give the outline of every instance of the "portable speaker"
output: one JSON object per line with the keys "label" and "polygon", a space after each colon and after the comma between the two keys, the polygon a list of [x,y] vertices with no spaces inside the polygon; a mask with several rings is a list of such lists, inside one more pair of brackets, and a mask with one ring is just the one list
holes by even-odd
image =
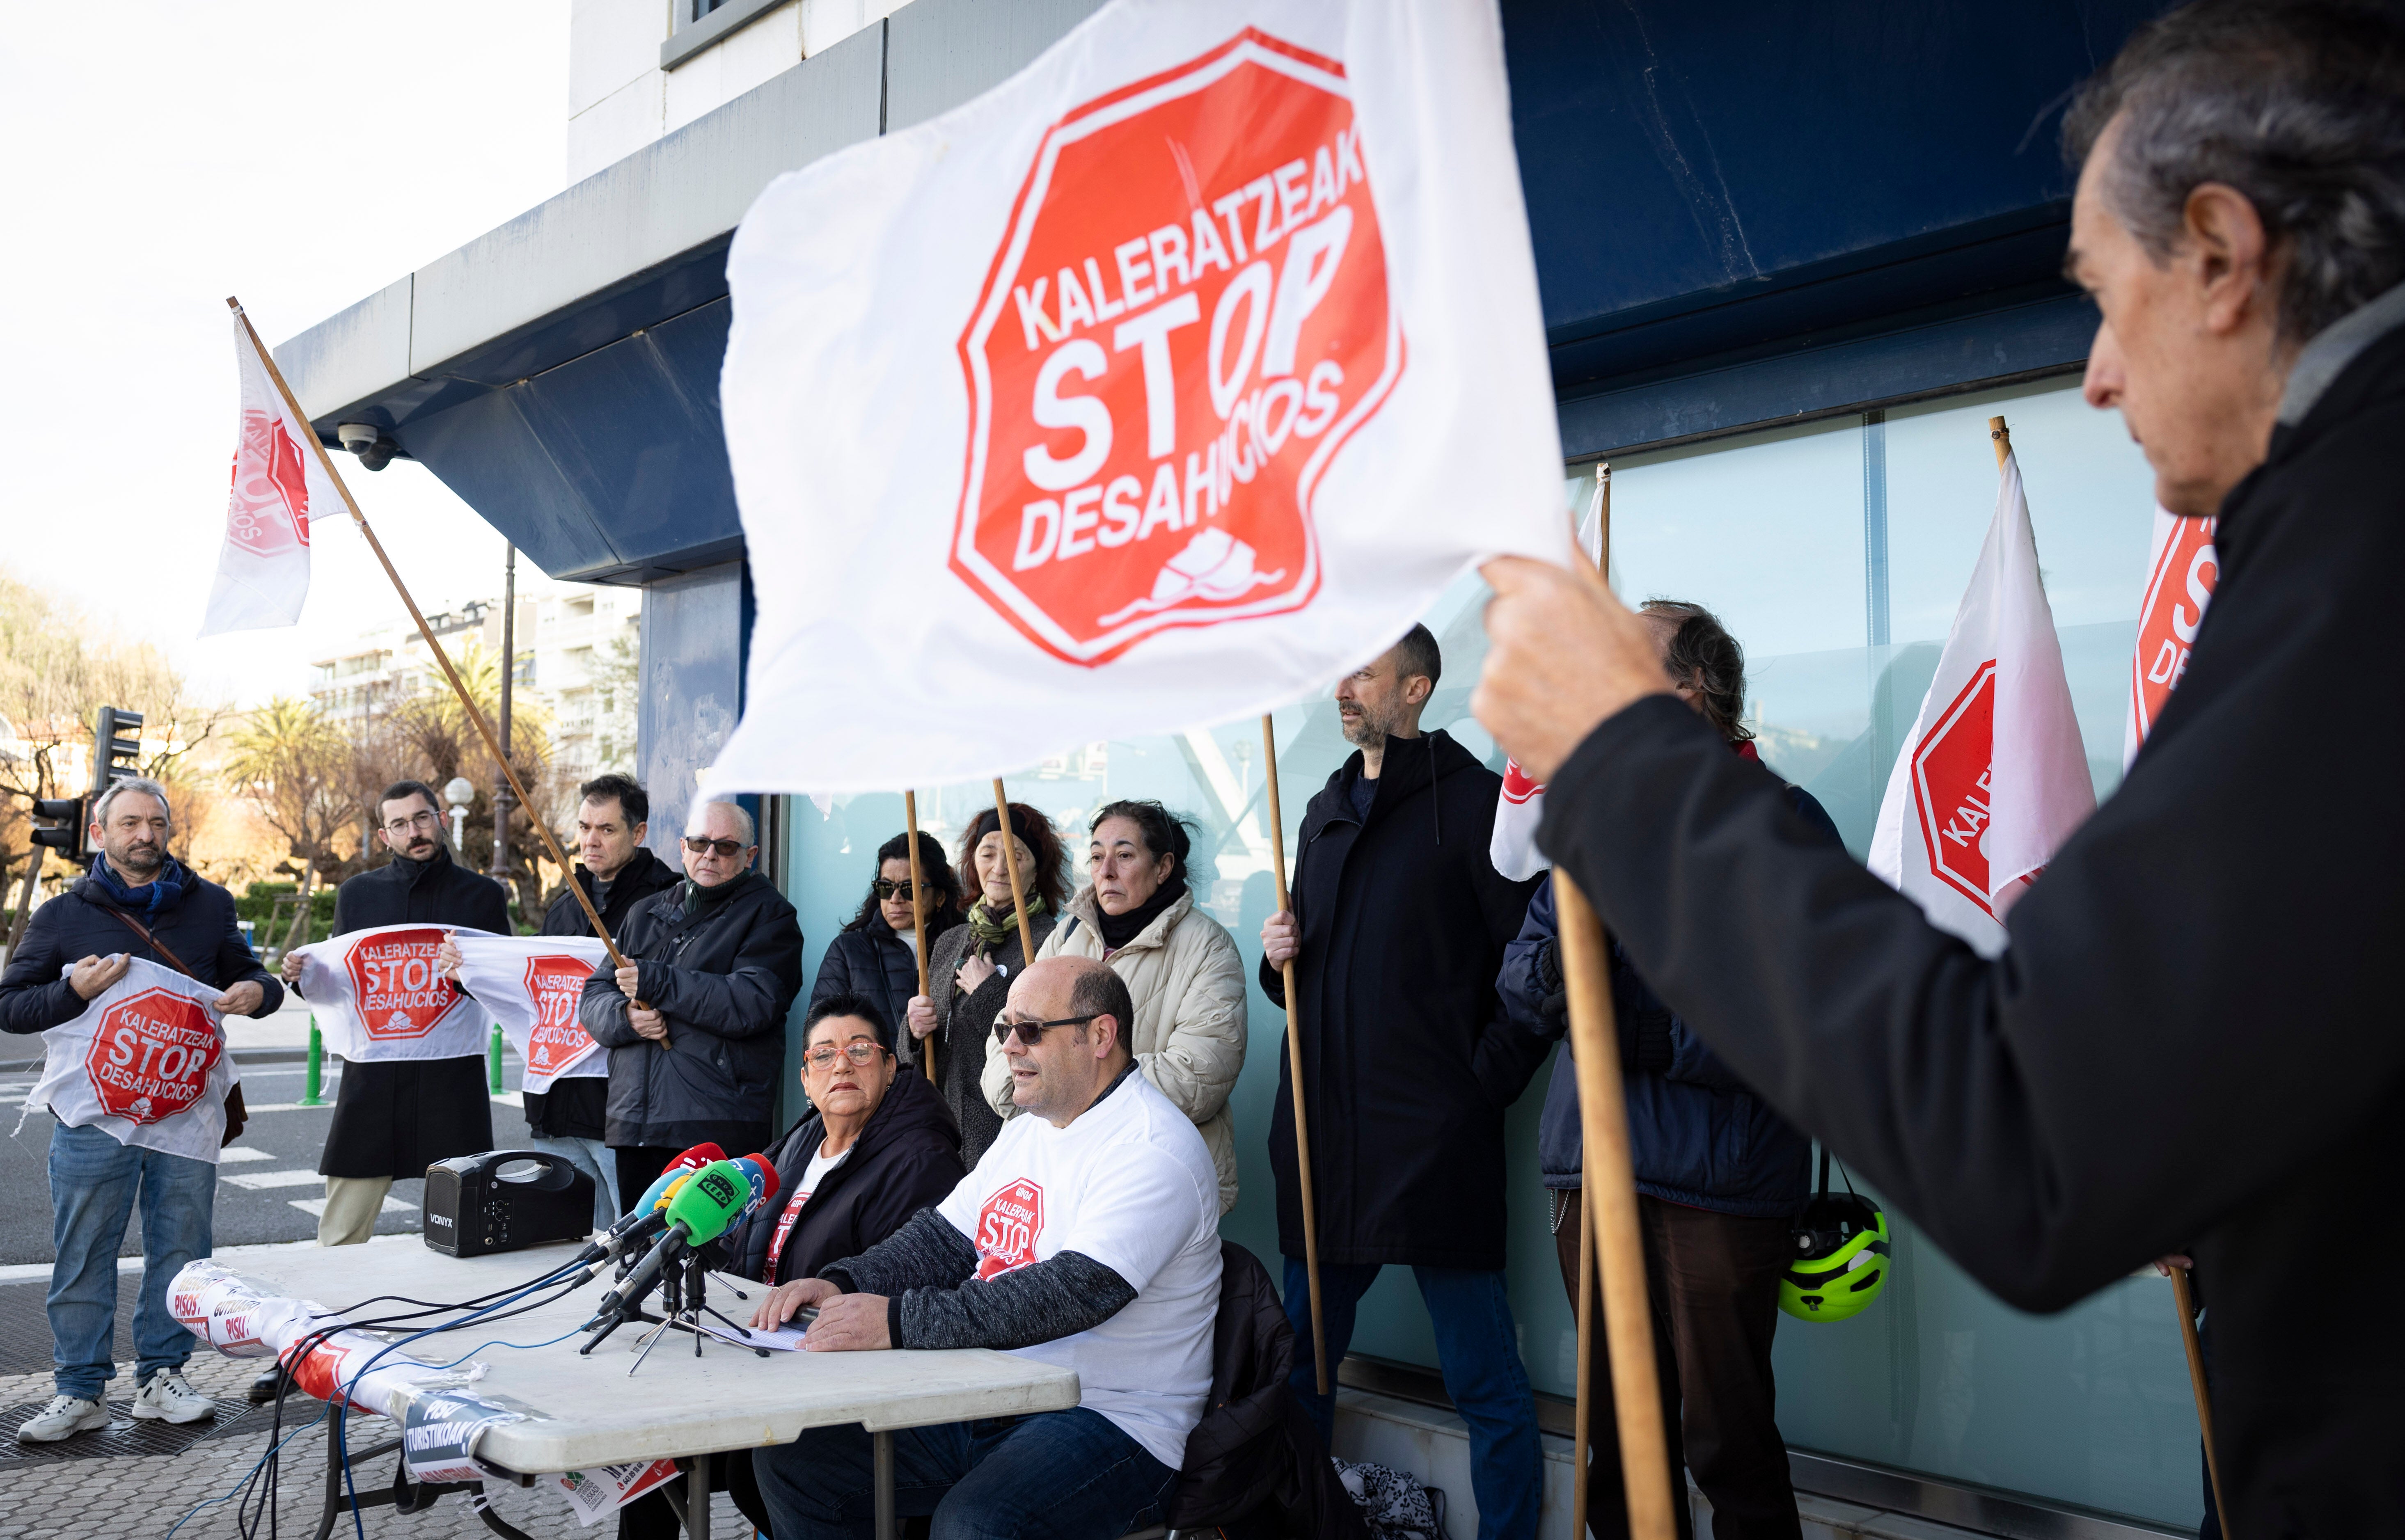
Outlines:
{"label": "portable speaker", "polygon": [[555,1155],[533,1151],[492,1151],[439,1161],[427,1168],[424,1185],[425,1241],[431,1248],[453,1256],[469,1257],[585,1238],[593,1228],[595,1183],[593,1178]]}

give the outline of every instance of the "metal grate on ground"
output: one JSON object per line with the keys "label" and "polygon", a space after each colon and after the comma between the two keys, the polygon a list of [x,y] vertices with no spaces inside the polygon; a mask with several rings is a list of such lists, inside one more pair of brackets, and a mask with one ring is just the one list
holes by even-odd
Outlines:
{"label": "metal grate on ground", "polygon": [[217,1417],[182,1424],[133,1419],[129,1401],[112,1400],[108,1404],[112,1418],[108,1428],[81,1433],[57,1442],[20,1444],[16,1430],[44,1407],[46,1401],[0,1409],[0,1471],[79,1460],[145,1456],[177,1455],[203,1440],[265,1432],[273,1409],[255,1407],[244,1402],[219,1400]]}
{"label": "metal grate on ground", "polygon": [[[53,1367],[52,1338],[45,1305],[48,1284],[42,1281],[0,1284],[0,1376],[48,1371]],[[114,1340],[111,1351],[115,1364],[129,1364],[137,1358],[130,1332],[141,1277],[138,1271],[119,1273]]]}

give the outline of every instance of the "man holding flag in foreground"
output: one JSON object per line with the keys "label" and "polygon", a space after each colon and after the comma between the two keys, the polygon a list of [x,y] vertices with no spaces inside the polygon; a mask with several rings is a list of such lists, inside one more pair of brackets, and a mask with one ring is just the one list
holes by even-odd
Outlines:
{"label": "man holding flag in foreground", "polygon": [[2405,551],[2396,460],[2405,418],[2405,29],[2392,13],[2342,5],[2207,0],[2144,29],[2074,105],[2064,133],[2080,172],[2067,269],[2103,310],[2086,382],[2091,405],[2119,408],[2156,469],[2160,504],[2185,518],[2215,517],[2222,577],[2187,670],[2118,793],[2068,841],[2005,919],[2008,949],[1988,961],[1838,852],[1808,840],[1779,788],[1670,697],[1644,624],[1594,581],[1544,563],[1498,559],[1478,717],[1549,793],[1542,838],[1658,990],[1738,1073],[1880,1187],[1981,1281],[2021,1308],[2057,1309],[2188,1243],[2215,1300],[2216,1431],[2231,1533],[2392,1533],[2405,1504],[2405,1422],[2394,1411],[2405,1347],[2384,1323],[2405,1246],[2387,1169],[2405,1076],[2384,948],[2405,917],[2394,875],[2405,847],[2393,823],[2355,817],[2345,766],[2394,764],[2404,748],[2394,718],[2328,710],[2332,665],[2387,675],[2393,588]]}

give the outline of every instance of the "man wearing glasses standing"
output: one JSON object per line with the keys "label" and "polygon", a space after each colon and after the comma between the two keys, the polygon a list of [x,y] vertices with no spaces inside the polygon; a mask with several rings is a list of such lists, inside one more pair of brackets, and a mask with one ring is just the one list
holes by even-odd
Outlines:
{"label": "man wearing glasses standing", "polygon": [[636,904],[617,932],[625,967],[604,962],[586,982],[579,1015],[590,1036],[612,1050],[605,1125],[622,1194],[641,1193],[681,1150],[708,1141],[735,1155],[762,1148],[770,1137],[774,1099],[782,1072],[786,1016],[800,988],[802,937],[795,909],[752,865],[757,853],[752,816],[734,802],[704,801],[695,804],[681,847],[685,880]]}
{"label": "man wearing glasses standing", "polygon": [[[346,1062],[338,1085],[334,1113],[318,1170],[326,1177],[327,1199],[318,1225],[319,1245],[360,1244],[369,1239],[394,1179],[421,1177],[430,1163],[491,1148],[493,1138],[485,1058],[481,1054],[456,1057]],[[387,787],[377,804],[380,840],[393,856],[388,864],[348,878],[337,890],[333,935],[401,923],[463,926],[504,935],[513,933],[501,885],[455,864],[443,841],[437,793],[420,781],[403,780]],[[298,983],[302,959],[288,953],[281,965],[286,982]]]}

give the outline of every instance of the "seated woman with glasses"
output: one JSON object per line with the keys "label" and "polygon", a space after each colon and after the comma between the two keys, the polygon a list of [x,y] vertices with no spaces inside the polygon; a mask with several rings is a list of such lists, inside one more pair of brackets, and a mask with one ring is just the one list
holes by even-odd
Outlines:
{"label": "seated woman with glasses", "polygon": [[1004,840],[1014,840],[1034,946],[1040,951],[1060,914],[1064,897],[1064,847],[1047,816],[1034,806],[1009,805],[1010,832],[1000,832],[996,811],[985,809],[970,821],[960,849],[959,873],[963,889],[978,894],[963,926],[930,945],[930,996],[914,997],[907,1007],[908,1034],[900,1047],[906,1060],[915,1062],[929,1041],[935,1049],[935,1085],[960,1125],[963,1158],[972,1168],[1001,1131],[1001,1119],[981,1089],[988,1039],[1014,982],[1031,960],[1022,953]]}
{"label": "seated woman with glasses", "polygon": [[[914,1212],[942,1201],[964,1177],[953,1118],[921,1077],[899,1072],[888,1023],[873,999],[838,992],[815,1001],[807,1015],[800,1084],[809,1108],[766,1153],[780,1180],[772,1203],[712,1244],[706,1254],[728,1272],[772,1285],[812,1277],[828,1264],[863,1253],[901,1228]],[[621,1540],[669,1540],[681,1533],[665,1495],[654,1493],[622,1510]],[[759,1528],[766,1531],[747,1451],[735,1451],[712,1476]]]}
{"label": "seated woman with glasses", "polygon": [[830,943],[811,988],[811,1006],[839,994],[858,994],[878,1006],[882,1021],[903,1022],[911,998],[918,993],[917,938],[913,922],[914,903],[924,915],[924,935],[931,950],[939,937],[963,923],[961,885],[935,835],[920,833],[920,891],[914,894],[907,833],[895,834],[878,849],[878,873],[857,913]]}

